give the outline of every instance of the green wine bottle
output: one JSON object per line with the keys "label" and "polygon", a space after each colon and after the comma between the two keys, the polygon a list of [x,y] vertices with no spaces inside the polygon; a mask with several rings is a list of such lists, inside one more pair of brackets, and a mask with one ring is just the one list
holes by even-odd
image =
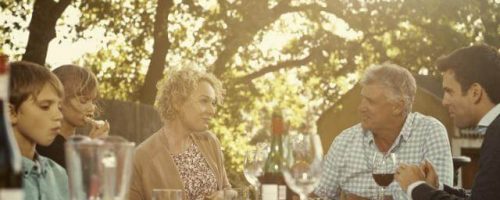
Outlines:
{"label": "green wine bottle", "polygon": [[281,111],[275,110],[272,115],[272,122],[271,127],[272,131],[271,138],[272,138],[270,148],[267,159],[265,163],[263,171],[263,175],[258,178],[261,184],[261,196],[262,200],[287,200],[287,188],[286,183],[283,176],[281,172],[281,168],[283,160],[283,151],[282,138],[286,130],[283,118]]}

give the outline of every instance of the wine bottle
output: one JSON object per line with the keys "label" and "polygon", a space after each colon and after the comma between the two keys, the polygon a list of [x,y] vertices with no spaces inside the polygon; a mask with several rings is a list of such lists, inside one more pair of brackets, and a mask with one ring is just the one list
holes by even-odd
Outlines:
{"label": "wine bottle", "polygon": [[263,171],[263,175],[258,178],[261,184],[261,196],[262,200],[282,200],[291,199],[291,190],[287,188],[286,183],[282,174],[281,166],[284,160],[283,156],[283,152],[282,137],[286,131],[284,121],[281,112],[274,110],[272,117],[272,122],[271,126],[272,132],[272,138],[270,148],[267,159],[265,163]]}
{"label": "wine bottle", "polygon": [[19,200],[23,199],[21,168],[21,158],[17,144],[15,140],[8,114],[8,105],[9,97],[8,93],[9,83],[9,74],[8,57],[0,51],[0,200]]}

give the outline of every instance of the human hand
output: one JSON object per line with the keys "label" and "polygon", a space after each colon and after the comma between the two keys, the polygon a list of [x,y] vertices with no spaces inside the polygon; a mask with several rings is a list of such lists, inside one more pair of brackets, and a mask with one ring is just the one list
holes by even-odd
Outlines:
{"label": "human hand", "polygon": [[420,169],[424,172],[425,176],[425,179],[426,183],[435,188],[439,188],[439,179],[435,170],[431,162],[426,159],[427,160],[424,160],[420,166]]}
{"label": "human hand", "polygon": [[395,179],[399,184],[402,189],[406,192],[407,190],[409,185],[415,182],[420,181],[426,181],[424,173],[420,167],[416,165],[400,164],[395,174]]}
{"label": "human hand", "polygon": [[106,137],[109,135],[109,131],[110,127],[109,123],[107,121],[97,120],[91,119],[93,118],[86,117],[85,122],[91,125],[91,130],[89,134],[89,137],[93,138],[91,139]]}

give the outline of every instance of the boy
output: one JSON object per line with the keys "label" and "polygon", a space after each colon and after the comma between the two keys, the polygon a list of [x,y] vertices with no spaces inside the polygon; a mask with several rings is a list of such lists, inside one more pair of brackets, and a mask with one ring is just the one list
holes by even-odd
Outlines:
{"label": "boy", "polygon": [[60,108],[63,95],[63,88],[58,78],[46,68],[37,64],[29,62],[22,61],[11,63],[11,71],[9,109],[11,122],[15,137],[22,155],[23,183],[24,194],[26,200],[38,199],[39,200],[64,200],[69,199],[68,186],[68,179],[66,171],[60,166],[53,161],[45,157],[38,155],[35,150],[36,145],[46,146],[51,144],[60,130],[62,117],[63,118]]}

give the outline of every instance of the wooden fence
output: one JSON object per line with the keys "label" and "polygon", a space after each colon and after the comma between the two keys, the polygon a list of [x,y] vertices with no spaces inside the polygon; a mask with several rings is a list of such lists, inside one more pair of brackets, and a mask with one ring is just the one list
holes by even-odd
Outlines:
{"label": "wooden fence", "polygon": [[[98,105],[102,113],[96,118],[106,120],[110,123],[110,135],[118,135],[123,137],[130,141],[134,142],[138,145],[153,133],[157,131],[162,126],[162,122],[160,116],[152,106],[138,103],[115,100],[101,100]],[[82,134],[88,133],[90,127],[86,127],[77,130],[77,133]]]}

